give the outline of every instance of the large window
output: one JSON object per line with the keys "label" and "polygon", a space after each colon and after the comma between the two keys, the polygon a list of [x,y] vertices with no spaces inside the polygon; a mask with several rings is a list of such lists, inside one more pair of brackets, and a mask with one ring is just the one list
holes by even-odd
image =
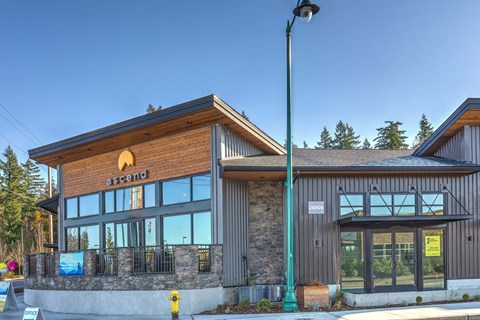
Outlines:
{"label": "large window", "polygon": [[163,205],[167,205],[186,202],[204,200],[210,199],[211,193],[210,174],[194,176],[166,181],[162,183],[162,201]]}
{"label": "large window", "polygon": [[341,232],[341,240],[340,244],[341,248],[341,283],[343,291],[358,293],[364,292],[365,283],[364,274],[364,241],[363,232],[357,232],[354,231],[350,232]]}
{"label": "large window", "polygon": [[186,214],[167,216],[163,217],[163,241],[165,245],[194,244],[211,244],[211,212],[204,212],[202,213]]}
{"label": "large window", "polygon": [[95,215],[99,214],[99,194],[89,194],[91,195],[86,195],[78,197],[66,199],[66,218],[73,218],[86,216]]}
{"label": "large window", "polygon": [[423,230],[423,256],[422,260],[423,276],[423,287],[428,290],[441,289],[445,289],[445,268],[444,263],[445,259],[444,250],[444,234],[443,230]]}
{"label": "large window", "polygon": [[91,225],[89,226],[84,226],[66,229],[67,241],[67,251],[83,250],[94,249],[100,249],[99,234],[99,225]]}
{"label": "large window", "polygon": [[370,212],[371,216],[388,216],[411,215],[415,215],[416,210],[415,199],[415,194],[372,194],[370,197]]}
{"label": "large window", "polygon": [[364,194],[345,194],[340,196],[340,214],[342,218],[346,217],[355,216],[364,216]]}
{"label": "large window", "polygon": [[105,213],[109,213],[125,211],[138,209],[151,207],[155,207],[155,184],[147,184],[147,185],[124,188],[105,192],[104,195],[104,207]]}
{"label": "large window", "polygon": [[444,195],[443,193],[425,193],[423,194],[422,195],[422,213],[425,215],[443,215],[445,210],[445,206]]}

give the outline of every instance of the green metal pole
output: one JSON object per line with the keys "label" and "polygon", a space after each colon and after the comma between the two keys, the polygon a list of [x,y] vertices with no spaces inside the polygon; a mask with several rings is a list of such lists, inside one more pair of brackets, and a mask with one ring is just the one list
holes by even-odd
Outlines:
{"label": "green metal pole", "polygon": [[287,211],[286,215],[287,237],[287,288],[285,297],[283,301],[282,310],[298,311],[297,300],[295,294],[294,282],[293,235],[293,196],[292,173],[292,144],[291,121],[291,28],[294,22],[294,19],[291,25],[288,21],[286,32],[287,42],[287,147],[287,178],[286,183]]}

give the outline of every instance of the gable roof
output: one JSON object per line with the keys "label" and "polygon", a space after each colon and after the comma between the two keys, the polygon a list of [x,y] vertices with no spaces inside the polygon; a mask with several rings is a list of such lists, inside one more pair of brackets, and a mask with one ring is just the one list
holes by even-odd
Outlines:
{"label": "gable roof", "polygon": [[429,138],[416,149],[413,155],[418,156],[432,156],[438,150],[465,125],[480,125],[480,98],[470,98],[466,100],[439,126]]}
{"label": "gable roof", "polygon": [[65,163],[124,148],[133,145],[192,130],[217,124],[223,124],[243,138],[251,143],[267,154],[281,155],[286,153],[284,148],[252,123],[243,117],[227,104],[215,95],[211,95],[177,105],[149,114],[144,115],[53,143],[30,150],[29,154],[30,158],[52,167]]}

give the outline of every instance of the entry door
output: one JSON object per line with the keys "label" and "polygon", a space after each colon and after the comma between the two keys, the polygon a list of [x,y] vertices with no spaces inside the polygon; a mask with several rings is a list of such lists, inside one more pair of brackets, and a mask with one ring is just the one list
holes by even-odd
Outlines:
{"label": "entry door", "polygon": [[371,266],[373,275],[373,292],[384,292],[407,291],[416,290],[415,275],[415,237],[413,231],[396,231],[376,232],[372,232],[372,262]]}

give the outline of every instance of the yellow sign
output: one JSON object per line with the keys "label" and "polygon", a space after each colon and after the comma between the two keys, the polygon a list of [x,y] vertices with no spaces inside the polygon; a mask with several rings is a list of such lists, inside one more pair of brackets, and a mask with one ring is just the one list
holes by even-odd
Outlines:
{"label": "yellow sign", "polygon": [[134,156],[132,152],[128,150],[124,150],[120,155],[118,161],[118,167],[120,171],[124,171],[127,166],[134,166],[135,164],[135,160]]}
{"label": "yellow sign", "polygon": [[441,236],[426,236],[425,239],[425,256],[430,257],[437,257],[441,256],[441,252],[440,248],[441,244]]}

